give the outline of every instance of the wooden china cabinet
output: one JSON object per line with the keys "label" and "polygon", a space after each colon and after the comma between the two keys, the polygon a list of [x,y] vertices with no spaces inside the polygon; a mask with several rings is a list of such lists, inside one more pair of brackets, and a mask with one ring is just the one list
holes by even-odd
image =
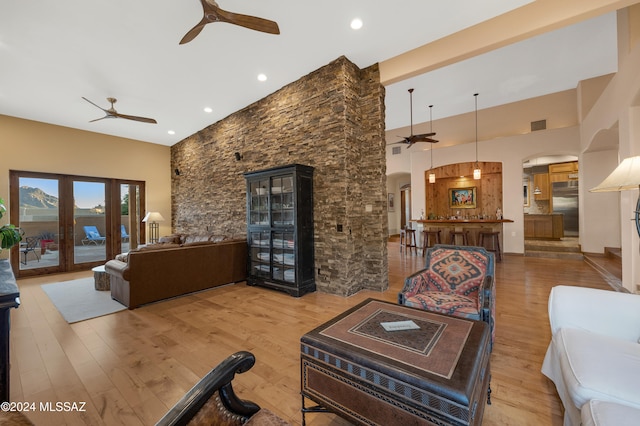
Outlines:
{"label": "wooden china cabinet", "polygon": [[294,164],[286,166],[245,173],[247,189],[247,208],[248,272],[247,284],[262,286],[286,292],[293,296],[298,297],[315,290],[313,195],[313,167]]}

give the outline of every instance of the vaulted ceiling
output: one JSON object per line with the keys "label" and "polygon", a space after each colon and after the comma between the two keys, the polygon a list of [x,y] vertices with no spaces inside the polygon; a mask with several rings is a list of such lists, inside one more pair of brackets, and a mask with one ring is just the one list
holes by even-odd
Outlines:
{"label": "vaulted ceiling", "polygon": [[[82,0],[31,0],[0,3],[0,114],[165,145],[171,145],[343,55],[362,68],[380,62],[383,82],[386,86],[386,127],[390,134],[404,132],[410,121],[408,88],[414,88],[414,124],[428,121],[428,105],[433,104],[434,120],[471,112],[474,107],[473,93],[479,92],[479,108],[488,108],[575,88],[581,80],[617,71],[616,25],[615,10],[635,2],[607,0],[565,0],[560,7],[554,0],[454,0],[442,1],[406,0],[394,3],[377,0],[303,2],[296,0],[219,0],[221,9],[277,21],[281,35],[268,34],[225,23],[209,23],[193,41],[179,46],[180,39],[203,17],[200,0],[112,0],[105,2]],[[89,122],[105,114],[82,97],[108,109],[107,97],[116,97],[118,113],[156,118],[157,125],[121,119]],[[349,27],[352,18],[360,18],[364,25],[357,31]],[[467,32],[470,36],[465,43],[455,39]],[[258,82],[257,75],[264,74],[268,80]],[[518,13],[528,17],[518,24]]]}

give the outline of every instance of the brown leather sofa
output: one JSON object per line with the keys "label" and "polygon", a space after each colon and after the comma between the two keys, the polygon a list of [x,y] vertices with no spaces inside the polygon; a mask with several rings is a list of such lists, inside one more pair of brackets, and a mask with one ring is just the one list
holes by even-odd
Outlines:
{"label": "brown leather sofa", "polygon": [[168,242],[139,248],[106,263],[105,270],[110,275],[111,297],[131,309],[146,304],[230,283],[238,282],[246,280],[247,244],[245,239],[237,239],[220,241],[183,237],[180,242]]}

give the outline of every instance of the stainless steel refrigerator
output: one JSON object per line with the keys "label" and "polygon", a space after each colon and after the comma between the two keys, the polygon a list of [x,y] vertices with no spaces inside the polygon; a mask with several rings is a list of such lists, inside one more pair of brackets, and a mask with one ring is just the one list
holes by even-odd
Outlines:
{"label": "stainless steel refrigerator", "polygon": [[552,197],[553,213],[561,213],[565,216],[563,218],[564,228],[564,235],[570,237],[576,237],[579,235],[578,206],[578,181],[570,181],[566,182],[552,182]]}

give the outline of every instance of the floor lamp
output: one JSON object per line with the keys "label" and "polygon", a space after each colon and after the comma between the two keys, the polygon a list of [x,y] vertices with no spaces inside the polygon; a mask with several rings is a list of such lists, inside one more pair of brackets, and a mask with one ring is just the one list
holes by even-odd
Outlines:
{"label": "floor lamp", "polygon": [[142,221],[149,224],[149,232],[150,236],[149,241],[151,243],[157,243],[159,239],[159,222],[164,221],[164,219],[159,212],[148,212],[145,216]]}

